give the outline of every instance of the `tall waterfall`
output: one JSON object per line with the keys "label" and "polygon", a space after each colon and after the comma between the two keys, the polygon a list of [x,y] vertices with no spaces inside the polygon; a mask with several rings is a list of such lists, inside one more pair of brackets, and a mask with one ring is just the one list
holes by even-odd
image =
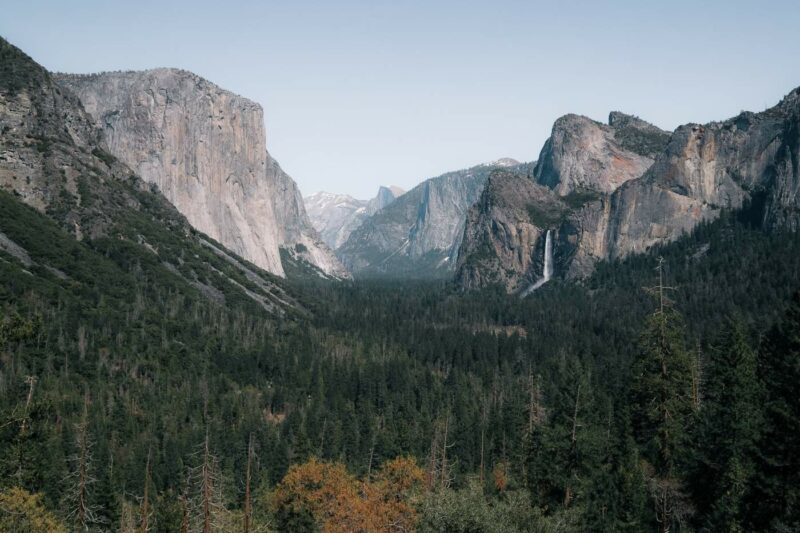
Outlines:
{"label": "tall waterfall", "polygon": [[547,230],[545,240],[543,274],[541,278],[531,285],[521,293],[521,297],[525,297],[543,285],[550,280],[553,274],[553,246],[551,236],[551,230]]}
{"label": "tall waterfall", "polygon": [[543,270],[543,282],[547,282],[551,279],[553,272],[553,247],[551,237],[551,230],[547,230],[546,234],[545,245],[544,267]]}

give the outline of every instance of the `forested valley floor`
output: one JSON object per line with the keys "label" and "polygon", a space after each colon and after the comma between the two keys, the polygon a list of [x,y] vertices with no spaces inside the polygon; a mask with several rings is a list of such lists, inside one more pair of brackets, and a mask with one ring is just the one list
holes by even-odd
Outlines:
{"label": "forested valley floor", "polygon": [[621,262],[603,265],[583,283],[553,280],[524,300],[497,290],[464,293],[446,282],[356,282],[296,281],[285,286],[297,309],[281,318],[232,293],[221,306],[153,260],[147,252],[114,239],[77,242],[46,218],[2,193],[0,219],[5,235],[29,251],[30,264],[0,250],[0,531],[435,531],[462,532],[583,531],[790,531],[800,529],[800,298],[800,233],[766,233],[749,225],[746,212],[729,213],[671,244]]}

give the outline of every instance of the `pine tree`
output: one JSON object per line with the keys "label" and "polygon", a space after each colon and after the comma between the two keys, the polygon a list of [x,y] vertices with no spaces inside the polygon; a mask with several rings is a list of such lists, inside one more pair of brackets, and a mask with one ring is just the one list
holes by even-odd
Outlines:
{"label": "pine tree", "polygon": [[698,523],[713,531],[743,532],[744,497],[755,471],[754,457],[761,424],[760,400],[761,393],[756,371],[756,352],[749,344],[747,331],[741,320],[729,320],[721,335],[721,340],[711,351],[706,370],[705,390],[696,437],[697,448],[692,477],[692,490],[698,513]]}
{"label": "pine tree", "polygon": [[800,529],[800,396],[797,389],[800,382],[800,293],[796,293],[783,320],[770,331],[759,353],[758,373],[765,389],[764,420],[764,430],[758,445],[757,474],[750,503],[750,527],[757,530],[768,530],[790,531]]}
{"label": "pine tree", "polygon": [[630,434],[629,418],[624,411],[614,411],[609,405],[601,443],[599,460],[595,468],[588,474],[586,482],[585,507],[582,517],[582,530],[602,532],[638,532],[644,529],[643,520],[648,503],[648,494],[639,464],[639,458],[634,441]]}
{"label": "pine tree", "polygon": [[682,318],[672,306],[666,294],[669,289],[664,283],[663,260],[659,260],[659,283],[652,291],[657,299],[657,310],[648,318],[640,340],[640,356],[635,369],[633,418],[636,437],[643,449],[645,475],[656,512],[656,518],[662,531],[667,532],[676,524],[682,523],[692,511],[686,498],[680,470],[682,452],[685,448],[688,428],[693,414],[692,395],[692,362],[685,345],[685,331]]}

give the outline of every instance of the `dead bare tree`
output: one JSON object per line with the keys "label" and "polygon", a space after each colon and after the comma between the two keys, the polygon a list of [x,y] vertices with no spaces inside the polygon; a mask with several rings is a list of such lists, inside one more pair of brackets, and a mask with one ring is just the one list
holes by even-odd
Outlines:
{"label": "dead bare tree", "polygon": [[87,531],[93,525],[99,523],[97,514],[99,507],[91,503],[91,488],[96,482],[96,478],[92,475],[93,458],[92,450],[93,444],[89,434],[88,412],[89,398],[88,393],[84,399],[83,413],[80,422],[76,424],[76,453],[69,458],[72,465],[72,470],[66,478],[67,489],[65,493],[66,505],[69,517],[81,531]]}
{"label": "dead bare tree", "polygon": [[692,404],[695,411],[699,410],[702,400],[702,354],[700,344],[698,341],[695,352],[694,350],[691,371],[691,390]]}
{"label": "dead bare tree", "polygon": [[29,387],[23,414],[20,433],[21,437],[25,435],[28,420],[28,416],[33,397],[35,384],[37,383],[37,377],[31,375],[25,377],[25,382]]}
{"label": "dead bare tree", "polygon": [[190,471],[190,489],[193,489],[194,496],[188,500],[188,512],[191,529],[209,533],[215,530],[222,522],[226,511],[223,501],[223,488],[217,458],[211,451],[209,434],[207,432],[199,454],[199,465]]}
{"label": "dead bare tree", "polygon": [[252,432],[249,437],[247,456],[245,483],[244,516],[243,533],[250,533],[252,526],[252,512],[251,489],[251,475],[254,457],[254,444]]}
{"label": "dead bare tree", "polygon": [[[581,384],[580,381],[577,385],[574,404],[574,408],[571,423],[570,450],[570,454],[573,458],[577,452],[577,431],[580,426],[578,419],[579,408],[580,404]],[[573,495],[572,490],[572,486],[568,481],[565,491],[563,504],[565,508],[569,506],[572,500]]]}
{"label": "dead bare tree", "polygon": [[489,398],[484,397],[482,401],[481,424],[480,451],[480,482],[482,488],[485,481],[485,436],[488,419]]}

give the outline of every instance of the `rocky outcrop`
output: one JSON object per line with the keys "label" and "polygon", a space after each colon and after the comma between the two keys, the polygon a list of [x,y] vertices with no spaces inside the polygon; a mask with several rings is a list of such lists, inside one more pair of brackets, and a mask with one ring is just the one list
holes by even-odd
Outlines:
{"label": "rocky outcrop", "polygon": [[72,92],[61,90],[48,72],[11,44],[0,37],[0,186],[43,213],[49,214],[78,239],[92,239],[107,235],[114,224],[114,214],[121,209],[138,209],[139,202],[131,187],[138,188],[142,185],[128,168],[107,153],[102,137],[90,115],[85,113],[78,98]]}
{"label": "rocky outcrop", "polygon": [[496,170],[491,174],[478,202],[470,208],[467,215],[463,242],[458,258],[456,282],[465,288],[477,288],[499,283],[509,292],[518,292],[524,290],[543,274],[544,236],[549,226],[560,223],[568,208],[559,196],[547,187],[535,183],[526,176],[507,170]]}
{"label": "rocky outcrop", "polygon": [[576,215],[581,234],[574,261],[567,273],[571,276],[583,276],[590,273],[595,262],[605,259],[616,259],[644,251],[655,244],[672,240],[692,229],[703,220],[716,218],[722,209],[739,208],[746,203],[755,203],[761,223],[765,229],[782,228],[797,230],[800,220],[800,174],[798,170],[800,115],[800,92],[796,89],[773,108],[761,113],[743,113],[729,120],[705,125],[691,124],[678,128],[664,151],[645,175],[627,184],[592,208]]}
{"label": "rocky outcrop", "polygon": [[610,193],[629,180],[640,177],[653,163],[653,155],[665,145],[669,135],[654,126],[634,117],[615,112],[610,115],[609,125],[601,124],[583,116],[567,115],[558,119],[554,124],[551,135],[542,149],[534,174],[536,182],[551,188],[563,196],[578,191],[590,191]]}
{"label": "rocky outcrop", "polygon": [[323,192],[316,193],[303,199],[312,224],[319,233],[326,244],[335,250],[345,243],[351,233],[361,225],[366,218],[392,203],[397,198],[406,192],[398,187],[389,187],[381,186],[376,196],[370,200],[358,200],[348,195]]}
{"label": "rocky outcrop", "polygon": [[[606,146],[620,172],[630,168],[631,152],[643,158],[641,167],[655,154],[654,162],[639,178],[623,174],[624,179],[607,174],[609,167],[594,156],[568,156],[553,139],[570,137],[562,135],[552,137],[542,152],[547,161],[540,162],[534,174],[538,180],[561,195],[562,209],[555,218],[548,214],[559,210],[544,208],[531,197],[531,185],[519,179],[493,184],[491,201],[481,201],[470,214],[457,276],[462,286],[470,288],[501,282],[509,291],[518,290],[521,280],[535,279],[542,252],[542,232],[551,229],[555,234],[555,276],[575,279],[589,275],[598,261],[619,259],[675,239],[696,227],[702,221],[717,218],[723,209],[736,209],[747,206],[765,229],[783,228],[796,231],[800,223],[800,89],[794,90],[776,106],[761,113],[745,112],[729,120],[702,125],[690,124],[678,128],[657,155],[663,134],[645,122],[619,113],[611,113],[613,140],[605,129],[589,125],[590,134],[577,133],[571,128],[564,128],[564,122],[574,125],[585,120],[571,117],[553,129],[569,131],[571,138],[595,140],[576,144],[593,153],[596,146]],[[533,216],[527,220],[538,229],[538,233],[525,226],[526,235],[538,235],[536,244],[522,245],[520,239],[497,237],[514,231],[497,232],[489,239],[492,228],[508,228],[510,220],[519,228],[524,204]],[[627,163],[618,166],[620,150],[627,152]],[[512,255],[520,250],[533,256],[524,260]],[[486,242],[490,243],[495,253],[487,255]],[[610,184],[620,183],[609,192]],[[557,205],[551,198],[548,205]]]}
{"label": "rocky outcrop", "polygon": [[[142,72],[119,72],[90,75],[58,75],[59,83],[78,95],[86,109],[103,129],[110,152],[159,189],[194,226],[249,261],[277,275],[283,275],[279,247],[301,244],[311,252],[307,257],[328,274],[336,275],[344,271],[331,252],[322,243],[306,219],[302,204],[296,206],[295,186],[285,187],[288,178],[268,155],[262,109],[258,104],[222,89],[192,73],[175,69],[156,69]],[[284,181],[283,186],[276,182],[277,177]],[[305,230],[297,231],[305,223]]]}
{"label": "rocky outcrop", "polygon": [[337,254],[354,274],[362,276],[444,277],[452,274],[463,234],[467,210],[478,199],[490,173],[493,169],[518,165],[516,161],[505,159],[499,161],[445,174],[425,181],[364,221],[350,236],[343,246],[337,250]]}

